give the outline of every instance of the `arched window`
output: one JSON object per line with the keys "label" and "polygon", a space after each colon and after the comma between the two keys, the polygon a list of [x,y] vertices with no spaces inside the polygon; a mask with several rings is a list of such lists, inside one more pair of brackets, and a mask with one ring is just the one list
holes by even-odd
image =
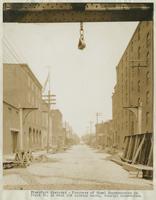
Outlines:
{"label": "arched window", "polygon": [[138,40],[140,40],[140,28],[138,28]]}
{"label": "arched window", "polygon": [[38,130],[36,130],[36,143],[38,143]]}
{"label": "arched window", "polygon": [[146,74],[146,84],[149,84],[150,76],[149,70]]}
{"label": "arched window", "polygon": [[146,36],[146,47],[148,48],[150,44],[150,33],[148,32]]}
{"label": "arched window", "polygon": [[42,140],[41,131],[39,133],[39,144],[41,145],[42,144]]}
{"label": "arched window", "polygon": [[146,61],[148,65],[149,62],[149,50],[146,55]]}
{"label": "arched window", "polygon": [[138,50],[138,60],[140,60],[141,53],[141,49],[139,45]]}
{"label": "arched window", "polygon": [[149,102],[149,91],[147,91],[146,94],[146,104],[150,103]]}
{"label": "arched window", "polygon": [[33,143],[35,143],[36,142],[35,137],[35,129],[33,129]]}
{"label": "arched window", "polygon": [[138,92],[140,92],[140,79],[138,82]]}

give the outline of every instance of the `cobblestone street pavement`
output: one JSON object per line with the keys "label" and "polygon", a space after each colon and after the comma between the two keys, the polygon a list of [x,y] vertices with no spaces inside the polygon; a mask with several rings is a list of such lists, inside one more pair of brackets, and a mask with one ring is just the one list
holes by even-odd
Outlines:
{"label": "cobblestone street pavement", "polygon": [[129,173],[120,166],[113,162],[106,159],[110,154],[96,152],[98,151],[85,145],[76,145],[66,151],[62,153],[52,154],[46,154],[52,161],[44,162],[36,162],[32,163],[29,167],[25,168],[16,168],[12,169],[4,170],[4,188],[7,189],[152,189],[152,181],[146,180],[139,178],[134,177],[130,177]]}

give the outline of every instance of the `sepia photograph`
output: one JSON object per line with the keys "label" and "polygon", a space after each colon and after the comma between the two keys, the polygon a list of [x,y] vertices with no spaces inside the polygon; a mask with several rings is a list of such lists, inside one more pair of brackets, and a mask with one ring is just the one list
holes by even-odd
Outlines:
{"label": "sepia photograph", "polygon": [[153,190],[153,157],[154,141],[153,137],[154,127],[153,117],[154,113],[154,24],[153,20],[154,8],[154,3],[145,2],[137,3],[118,2],[110,3],[71,2],[67,3],[25,2],[21,3],[5,2],[3,6],[3,30],[2,47],[3,57],[2,61],[3,69],[3,115],[2,130],[3,138],[3,190]]}

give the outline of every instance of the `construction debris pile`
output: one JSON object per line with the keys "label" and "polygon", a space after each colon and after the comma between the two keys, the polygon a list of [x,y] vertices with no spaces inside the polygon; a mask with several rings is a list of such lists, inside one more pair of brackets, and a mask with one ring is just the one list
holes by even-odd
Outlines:
{"label": "construction debris pile", "polygon": [[58,160],[54,158],[50,158],[47,156],[43,154],[41,155],[40,155],[34,158],[33,161],[34,162],[40,162],[44,163],[49,162],[58,162]]}
{"label": "construction debris pile", "polygon": [[8,159],[3,161],[3,169],[9,169],[15,167],[20,167],[24,168],[30,165],[30,164],[33,160],[32,152],[30,151],[18,151],[17,153],[16,151],[15,158],[13,159]]}

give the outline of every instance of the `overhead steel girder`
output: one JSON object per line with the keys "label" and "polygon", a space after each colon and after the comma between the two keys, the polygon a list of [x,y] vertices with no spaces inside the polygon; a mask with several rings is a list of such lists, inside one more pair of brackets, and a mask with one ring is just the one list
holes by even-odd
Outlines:
{"label": "overhead steel girder", "polygon": [[153,3],[3,3],[3,22],[33,23],[64,22],[81,22],[79,21],[88,22],[99,22],[122,21],[146,21],[153,20]]}

